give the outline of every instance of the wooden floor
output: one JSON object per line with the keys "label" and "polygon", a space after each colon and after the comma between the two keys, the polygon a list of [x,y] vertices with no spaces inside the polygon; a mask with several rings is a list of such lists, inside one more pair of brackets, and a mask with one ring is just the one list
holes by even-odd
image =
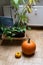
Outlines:
{"label": "wooden floor", "polygon": [[[21,45],[17,45],[19,46],[15,45],[9,46],[11,45],[7,46],[8,45],[4,46],[6,45],[1,45],[1,41],[2,42],[0,39],[0,65],[43,65],[43,30],[29,30],[31,31],[27,31],[27,35],[30,36],[28,37],[35,41],[36,45],[36,51],[34,55],[30,57],[27,57],[22,54],[21,58],[17,59],[16,57],[15,59],[15,54],[17,51],[22,52],[21,47]],[[3,42],[3,44],[4,44],[4,43]]]}

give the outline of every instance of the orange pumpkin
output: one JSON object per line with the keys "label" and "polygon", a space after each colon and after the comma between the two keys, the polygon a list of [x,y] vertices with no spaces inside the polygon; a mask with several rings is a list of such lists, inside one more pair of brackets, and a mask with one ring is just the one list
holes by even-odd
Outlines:
{"label": "orange pumpkin", "polygon": [[36,45],[33,40],[30,40],[28,43],[28,40],[24,40],[26,41],[23,41],[22,46],[22,52],[26,55],[31,55],[35,53]]}

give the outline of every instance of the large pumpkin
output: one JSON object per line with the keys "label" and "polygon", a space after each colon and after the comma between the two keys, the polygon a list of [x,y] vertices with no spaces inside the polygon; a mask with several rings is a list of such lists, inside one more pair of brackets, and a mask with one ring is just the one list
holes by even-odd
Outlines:
{"label": "large pumpkin", "polygon": [[27,41],[29,40],[25,40],[24,42],[23,40],[22,47],[22,52],[26,55],[31,55],[35,53],[36,45],[33,40]]}

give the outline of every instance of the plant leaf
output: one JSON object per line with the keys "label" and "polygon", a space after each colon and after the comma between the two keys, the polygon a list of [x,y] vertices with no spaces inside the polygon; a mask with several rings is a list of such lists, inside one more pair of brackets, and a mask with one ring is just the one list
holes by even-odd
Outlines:
{"label": "plant leaf", "polygon": [[17,10],[19,6],[19,0],[10,0],[11,5],[14,9],[14,6]]}
{"label": "plant leaf", "polygon": [[31,30],[31,27],[28,26],[27,29],[30,30]]}
{"label": "plant leaf", "polygon": [[36,5],[36,1],[34,0],[33,1],[33,5]]}
{"label": "plant leaf", "polygon": [[31,5],[33,1],[34,0],[29,0],[29,4]]}
{"label": "plant leaf", "polygon": [[18,1],[20,0],[12,0],[16,3],[14,4],[18,4]]}

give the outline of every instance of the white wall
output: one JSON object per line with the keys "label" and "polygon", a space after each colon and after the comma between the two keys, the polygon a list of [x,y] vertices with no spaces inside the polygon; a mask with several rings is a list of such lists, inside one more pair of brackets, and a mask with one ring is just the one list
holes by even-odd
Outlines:
{"label": "white wall", "polygon": [[2,5],[9,4],[9,0],[0,0],[0,7]]}
{"label": "white wall", "polygon": [[9,0],[0,0],[0,16],[3,16],[3,11],[1,6],[5,5],[9,5]]}
{"label": "white wall", "polygon": [[37,3],[37,5],[42,6],[43,6],[43,0],[38,0],[41,2]]}

